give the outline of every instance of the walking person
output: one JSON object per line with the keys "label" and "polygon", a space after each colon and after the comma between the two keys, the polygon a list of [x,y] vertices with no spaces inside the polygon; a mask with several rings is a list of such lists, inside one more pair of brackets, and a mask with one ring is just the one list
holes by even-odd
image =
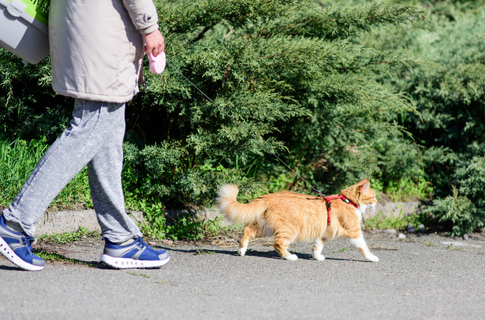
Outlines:
{"label": "walking person", "polygon": [[32,253],[32,246],[35,222],[39,220],[51,202],[73,177],[87,165],[90,189],[94,207],[106,244],[100,261],[114,268],[142,268],[159,267],[170,261],[170,255],[164,250],[155,250],[143,242],[142,233],[125,211],[121,175],[123,159],[122,145],[125,131],[125,105],[138,91],[143,55],[150,52],[155,56],[164,51],[164,39],[159,30],[157,12],[152,0],[51,0],[49,14],[49,34],[53,90],[59,94],[75,98],[73,116],[70,125],[45,153],[13,201],[0,217],[0,252],[12,262],[25,270],[37,271],[44,269],[45,261]]}

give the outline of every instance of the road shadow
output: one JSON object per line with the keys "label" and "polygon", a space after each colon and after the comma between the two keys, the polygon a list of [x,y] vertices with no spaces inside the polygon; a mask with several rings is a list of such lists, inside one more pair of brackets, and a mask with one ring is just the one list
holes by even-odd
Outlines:
{"label": "road shadow", "polygon": [[16,266],[0,266],[0,270],[17,271],[27,271],[25,270],[24,270]]}
{"label": "road shadow", "polygon": [[[171,247],[169,248],[163,248],[164,250],[183,253],[196,255],[196,256],[200,255],[221,254],[238,257],[237,248],[231,250],[225,249],[208,249],[206,248],[202,249],[192,248],[188,249],[184,248],[175,248]],[[260,251],[252,249],[248,249],[245,256],[252,257],[256,257],[263,258],[285,260],[279,256],[277,252],[273,250],[271,251]],[[327,258],[324,260],[333,261],[365,262],[364,263],[370,262],[363,258],[355,259],[356,258],[348,259],[343,258],[325,257]],[[290,252],[296,254],[300,260],[316,261],[311,254],[294,251],[290,250]]]}
{"label": "road shadow", "polygon": [[[68,266],[88,267],[103,270],[113,270],[113,268],[104,264],[98,260],[94,260],[71,258],[65,255],[67,250],[37,249],[33,252],[40,255],[45,260],[47,265],[56,266]],[[166,250],[169,252],[178,252],[198,256],[215,254],[219,254],[237,257],[240,257],[237,251],[238,247],[222,248],[199,248],[195,247],[191,248],[186,247],[182,248],[163,246],[155,246],[153,248]],[[260,250],[262,248],[249,248],[244,256],[270,259],[285,260],[278,255],[276,251],[272,250]],[[297,255],[299,260],[312,261],[316,261],[311,254],[290,249],[290,252]],[[365,259],[325,257],[327,261],[370,262]],[[19,271],[25,271],[16,266],[12,265],[13,266],[0,266],[0,270]]]}

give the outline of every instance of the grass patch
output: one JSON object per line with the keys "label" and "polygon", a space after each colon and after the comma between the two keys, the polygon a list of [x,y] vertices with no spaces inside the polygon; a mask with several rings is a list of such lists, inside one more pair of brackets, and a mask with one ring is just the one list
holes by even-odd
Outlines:
{"label": "grass patch", "polygon": [[[19,139],[12,141],[8,141],[0,139],[0,206],[7,207],[21,188],[38,162],[49,147],[44,137],[44,139],[27,141]],[[90,195],[87,172],[86,167],[78,174],[71,181],[50,204],[49,208],[53,210],[66,209],[78,209],[80,206],[84,208],[92,208],[92,201]]]}
{"label": "grass patch", "polygon": [[61,244],[65,244],[74,242],[86,237],[96,237],[100,236],[99,232],[95,231],[90,231],[87,229],[81,226],[78,231],[74,232],[67,232],[60,234],[56,234],[44,235],[39,238],[43,241],[47,241]]}
{"label": "grass patch", "polygon": [[212,254],[215,254],[215,251],[201,250],[197,250],[195,254],[196,255]]}
{"label": "grass patch", "polygon": [[402,229],[406,228],[410,223],[417,228],[420,224],[426,225],[427,221],[427,217],[423,214],[406,216],[403,215],[402,209],[398,217],[390,216],[388,217],[384,216],[382,212],[375,216],[374,217],[365,219],[365,229],[369,230],[382,229]]}
{"label": "grass patch", "polygon": [[433,242],[431,240],[428,242],[427,243],[424,239],[422,243],[428,246],[434,246]]}

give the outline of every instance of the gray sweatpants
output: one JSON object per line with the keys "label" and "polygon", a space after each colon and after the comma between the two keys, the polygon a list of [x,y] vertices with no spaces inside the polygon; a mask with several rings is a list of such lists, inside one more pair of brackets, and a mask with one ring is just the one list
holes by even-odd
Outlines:
{"label": "gray sweatpants", "polygon": [[109,240],[115,243],[123,242],[131,238],[142,237],[140,230],[125,212],[124,201],[121,178],[123,159],[122,145],[125,131],[125,103],[111,103],[83,100],[77,99],[75,103],[71,125],[52,145],[43,156],[13,201],[9,208],[3,211],[6,220],[19,223],[27,235],[33,236],[35,231],[34,223],[38,221],[51,202],[84,166],[88,166],[89,185],[95,211],[104,236]]}

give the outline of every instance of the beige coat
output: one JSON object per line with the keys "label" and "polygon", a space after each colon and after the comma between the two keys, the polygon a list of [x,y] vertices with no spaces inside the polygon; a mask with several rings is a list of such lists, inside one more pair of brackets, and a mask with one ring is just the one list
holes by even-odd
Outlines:
{"label": "beige coat", "polygon": [[89,100],[121,103],[129,101],[138,91],[138,81],[141,68],[141,60],[144,55],[142,34],[150,33],[158,29],[158,19],[157,12],[152,0],[51,0],[49,14],[49,34],[53,88],[58,94]]}

